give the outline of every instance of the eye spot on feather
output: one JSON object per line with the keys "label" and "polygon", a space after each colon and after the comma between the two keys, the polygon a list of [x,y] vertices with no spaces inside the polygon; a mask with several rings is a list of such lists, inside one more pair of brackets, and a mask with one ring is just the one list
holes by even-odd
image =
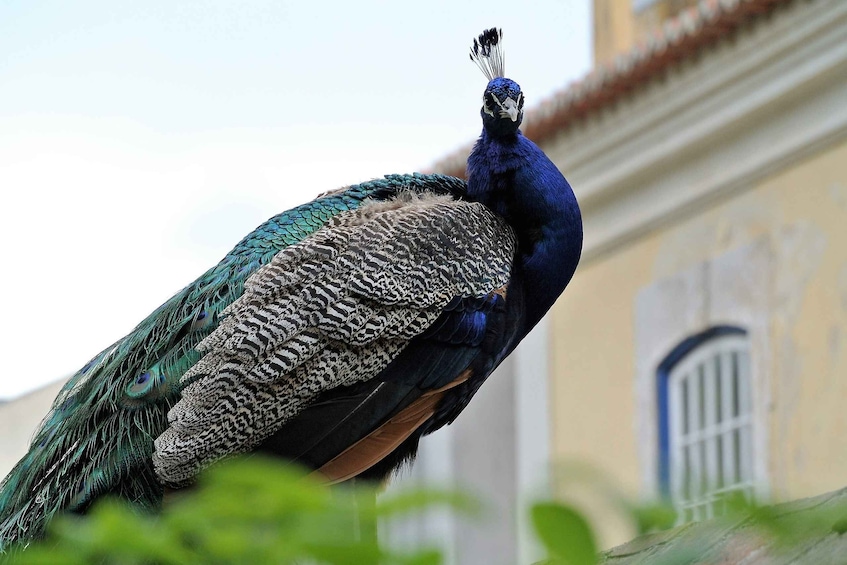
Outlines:
{"label": "eye spot on feather", "polygon": [[130,398],[135,399],[146,396],[159,389],[166,381],[166,375],[155,366],[153,368],[138,375],[127,387],[125,392]]}
{"label": "eye spot on feather", "polygon": [[190,327],[191,331],[198,331],[208,327],[212,322],[214,316],[204,309],[200,311],[195,315]]}
{"label": "eye spot on feather", "polygon": [[136,398],[145,394],[150,390],[152,381],[149,371],[141,374],[135,379],[133,383],[128,386],[126,392],[131,397]]}

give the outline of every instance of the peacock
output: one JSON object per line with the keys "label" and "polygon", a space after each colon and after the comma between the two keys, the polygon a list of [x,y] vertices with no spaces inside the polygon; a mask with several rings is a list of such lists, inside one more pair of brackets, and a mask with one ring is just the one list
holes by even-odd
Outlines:
{"label": "peacock", "polygon": [[10,548],[42,536],[49,519],[60,512],[83,512],[99,497],[112,494],[148,510],[160,507],[166,490],[189,486],[201,470],[222,459],[249,452],[262,452],[303,465],[329,484],[355,478],[381,480],[416,453],[420,438],[454,421],[490,374],[540,320],[572,279],[582,250],[582,220],[573,190],[556,166],[520,130],[525,99],[518,84],[505,77],[501,30],[492,28],[475,38],[469,55],[488,78],[480,113],[484,127],[467,161],[467,180],[436,174],[391,175],[334,191],[271,218],[239,242],[221,261],[150,314],[132,332],[92,358],[62,388],[25,455],[0,485],[0,548]]}

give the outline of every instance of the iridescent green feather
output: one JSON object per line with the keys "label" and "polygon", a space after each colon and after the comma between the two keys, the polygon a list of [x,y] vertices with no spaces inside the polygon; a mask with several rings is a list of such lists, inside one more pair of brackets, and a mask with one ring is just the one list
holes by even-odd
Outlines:
{"label": "iridescent green feather", "polygon": [[26,454],[0,486],[0,549],[41,536],[48,520],[58,512],[83,510],[97,497],[111,492],[146,508],[157,508],[164,493],[152,469],[153,440],[167,428],[167,412],[180,397],[180,377],[201,357],[194,347],[218,326],[218,314],[242,294],[245,280],[281,249],[299,241],[323,226],[335,214],[358,207],[365,198],[382,199],[404,190],[464,194],[465,182],[451,177],[415,174],[390,176],[337,191],[273,217],[244,238],[223,260],[158,308],[125,337],[93,358],[64,385]]}

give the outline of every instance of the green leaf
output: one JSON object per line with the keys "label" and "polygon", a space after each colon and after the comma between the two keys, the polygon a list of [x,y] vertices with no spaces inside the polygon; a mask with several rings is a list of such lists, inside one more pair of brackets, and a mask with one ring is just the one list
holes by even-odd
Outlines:
{"label": "green leaf", "polygon": [[635,507],[631,509],[631,513],[636,524],[638,534],[641,535],[657,530],[665,530],[673,527],[676,522],[677,515],[675,510],[671,506],[664,504],[648,504]]}
{"label": "green leaf", "polygon": [[73,565],[104,563],[127,565],[180,565],[184,563],[207,563],[217,565],[252,563],[343,565],[440,565],[441,553],[432,550],[400,551],[379,545],[376,534],[377,520],[389,520],[432,506],[470,506],[469,497],[441,491],[418,491],[387,498],[385,504],[375,505],[376,492],[372,486],[358,485],[329,488],[310,480],[302,471],[259,457],[249,457],[216,466],[201,478],[197,487],[168,498],[161,513],[142,512],[117,500],[98,501],[86,516],[61,516],[51,522],[46,540],[38,541],[12,558],[14,563]]}
{"label": "green leaf", "polygon": [[375,541],[372,543],[367,543],[347,545],[333,545],[326,543],[309,547],[308,550],[309,555],[323,562],[335,565],[357,565],[376,564],[380,562],[381,551]]}
{"label": "green leaf", "polygon": [[536,532],[552,557],[558,558],[561,563],[569,565],[595,565],[598,559],[597,552],[597,546],[591,529],[582,515],[572,508],[566,505],[550,502],[534,504],[531,510],[532,522]]}
{"label": "green leaf", "polygon": [[397,565],[441,565],[443,562],[441,551],[432,549],[434,550],[422,550],[410,555],[392,555],[388,560],[389,563],[397,563]]}
{"label": "green leaf", "polygon": [[66,552],[61,550],[61,548],[52,548],[45,545],[29,547],[24,551],[15,550],[16,552],[10,555],[6,555],[0,554],[0,563],[7,565],[85,565],[86,561],[79,555]]}
{"label": "green leaf", "polygon": [[408,490],[381,497],[376,507],[378,516],[382,518],[391,517],[416,512],[429,507],[439,505],[449,507],[466,515],[476,515],[480,513],[481,504],[474,496],[458,491],[438,491],[430,489],[418,489],[416,490]]}

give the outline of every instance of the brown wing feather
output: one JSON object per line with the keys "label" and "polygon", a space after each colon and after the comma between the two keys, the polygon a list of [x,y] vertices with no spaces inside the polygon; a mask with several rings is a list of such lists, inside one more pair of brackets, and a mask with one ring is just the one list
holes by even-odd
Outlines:
{"label": "brown wing feather", "polygon": [[466,381],[470,376],[470,370],[466,370],[456,379],[443,387],[427,392],[376,429],[315,471],[310,476],[322,482],[333,484],[347,480],[357,476],[379,462],[400,446],[416,430],[434,414],[439,402],[446,391]]}

